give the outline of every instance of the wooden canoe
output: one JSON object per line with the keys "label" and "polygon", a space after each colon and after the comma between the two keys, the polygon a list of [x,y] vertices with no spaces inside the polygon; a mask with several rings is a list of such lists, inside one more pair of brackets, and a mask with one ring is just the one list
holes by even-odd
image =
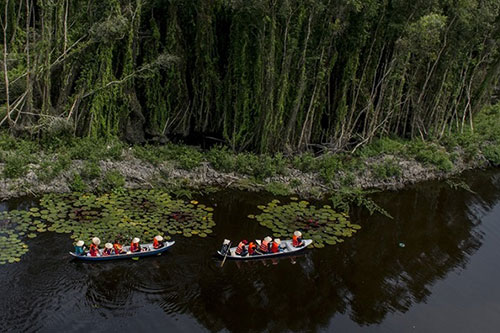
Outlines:
{"label": "wooden canoe", "polygon": [[[280,245],[283,249],[283,252],[274,253],[258,254],[250,256],[251,255],[241,256],[236,254],[235,251],[237,247],[230,248],[231,255],[228,254],[227,257],[228,260],[249,260],[269,258],[274,258],[284,256],[289,256],[301,251],[302,251],[313,242],[310,238],[306,240],[303,240],[305,246],[297,247],[293,247],[292,240],[283,240]],[[223,257],[226,255],[217,250],[219,256]]]}
{"label": "wooden canoe", "polygon": [[[165,242],[163,247],[158,249],[154,249],[152,243],[146,244],[141,244],[141,252],[127,253],[122,254],[118,255],[115,254],[107,256],[99,256],[95,257],[84,255],[78,255],[72,252],[69,252],[71,256],[72,256],[76,259],[87,261],[102,261],[122,259],[151,256],[158,255],[165,251],[169,248],[175,244],[175,240],[170,242]],[[130,246],[123,246],[123,251],[128,251]],[[100,249],[100,253],[102,254],[103,249]]]}

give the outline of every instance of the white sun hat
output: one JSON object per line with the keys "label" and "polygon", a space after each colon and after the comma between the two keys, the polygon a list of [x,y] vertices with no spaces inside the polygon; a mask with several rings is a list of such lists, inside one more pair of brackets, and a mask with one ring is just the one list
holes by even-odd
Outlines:
{"label": "white sun hat", "polygon": [[136,237],[134,239],[133,237],[132,243],[139,243],[140,239]]}
{"label": "white sun hat", "polygon": [[80,240],[76,242],[76,246],[83,246],[84,245],[84,241]]}
{"label": "white sun hat", "polygon": [[156,235],[158,236],[155,236],[155,239],[158,241],[162,241],[163,239],[164,238],[160,235]]}
{"label": "white sun hat", "polygon": [[302,236],[302,233],[301,232],[297,230],[297,231],[294,232],[294,235],[298,237]]}
{"label": "white sun hat", "polygon": [[228,245],[230,242],[230,240],[226,239],[224,239],[223,243],[224,245]]}
{"label": "white sun hat", "polygon": [[101,241],[100,240],[98,237],[94,237],[92,240],[93,244],[98,245],[99,245]]}
{"label": "white sun hat", "polygon": [[112,249],[113,247],[114,246],[110,243],[106,243],[105,246],[107,249]]}
{"label": "white sun hat", "polygon": [[274,241],[275,243],[279,245],[281,242],[282,241],[278,238],[277,237]]}
{"label": "white sun hat", "polygon": [[271,240],[273,239],[269,236],[266,236],[264,239],[264,241],[269,242],[273,241]]}

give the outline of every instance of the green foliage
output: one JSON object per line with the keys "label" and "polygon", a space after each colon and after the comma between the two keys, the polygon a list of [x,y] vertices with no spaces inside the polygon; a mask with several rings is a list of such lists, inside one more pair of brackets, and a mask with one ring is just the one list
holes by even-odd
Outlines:
{"label": "green foliage", "polygon": [[433,165],[442,171],[450,171],[453,167],[449,154],[442,148],[437,145],[437,144],[425,142],[420,140],[416,140],[411,142],[408,146],[408,151],[410,156],[414,157],[417,161],[421,162],[426,165]]}
{"label": "green foliage", "polygon": [[101,173],[101,169],[98,162],[91,160],[93,161],[85,161],[83,165],[83,167],[81,171],[81,177],[86,180],[92,180],[97,178],[100,177]]}
{"label": "green foliage", "polygon": [[297,155],[293,158],[293,162],[292,163],[293,167],[304,172],[314,172],[318,171],[318,168],[319,164],[312,153],[308,152]]}
{"label": "green foliage", "polygon": [[397,162],[393,159],[387,158],[389,159],[384,159],[384,160],[381,164],[377,165],[374,166],[373,173],[376,178],[380,180],[385,180],[394,177],[398,177],[401,175],[402,171],[400,167]]}
{"label": "green foliage", "polygon": [[267,191],[273,194],[273,195],[286,196],[291,194],[292,192],[288,186],[282,183],[273,182],[269,182],[271,183],[266,184],[265,189]]}
{"label": "green foliage", "polygon": [[40,164],[39,169],[36,170],[36,172],[38,179],[44,182],[50,182],[71,166],[71,160],[68,154],[61,153],[57,156],[55,161],[51,160],[43,160]]}
{"label": "green foliage", "polygon": [[488,145],[483,149],[483,153],[487,160],[492,164],[496,166],[500,166],[500,145]]}
{"label": "green foliage", "polygon": [[351,203],[359,207],[365,207],[371,215],[376,212],[387,217],[392,219],[392,217],[386,210],[381,207],[371,198],[368,196],[374,191],[366,191],[359,188],[349,188],[343,187],[334,192],[330,199],[334,208],[348,212],[350,211]]}
{"label": "green foliage", "polygon": [[76,192],[80,192],[82,193],[87,191],[88,189],[88,187],[80,175],[81,174],[75,173],[69,185],[71,191]]}
{"label": "green foliage", "polygon": [[230,151],[227,147],[223,146],[215,146],[208,151],[207,155],[207,159],[210,163],[216,170],[228,173],[235,171],[236,167],[236,158],[234,153]]}
{"label": "green foliage", "polygon": [[113,190],[123,188],[125,184],[125,179],[123,175],[117,170],[111,170],[106,172],[98,187],[98,191],[104,193],[110,192]]}
{"label": "green foliage", "polygon": [[3,176],[6,178],[19,178],[27,174],[29,169],[28,167],[29,161],[26,157],[21,154],[10,154],[4,157],[4,165]]}
{"label": "green foliage", "polygon": [[155,166],[158,166],[163,160],[161,154],[152,146],[144,145],[146,146],[134,146],[133,149],[133,155],[137,158],[150,163]]}

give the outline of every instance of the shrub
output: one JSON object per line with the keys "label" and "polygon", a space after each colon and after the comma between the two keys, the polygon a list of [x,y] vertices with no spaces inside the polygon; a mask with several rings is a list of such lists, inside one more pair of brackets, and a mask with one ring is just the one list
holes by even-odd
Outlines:
{"label": "shrub", "polygon": [[274,195],[286,196],[291,194],[291,192],[290,188],[286,185],[282,183],[274,182],[270,182],[272,183],[268,183],[265,187],[265,190],[273,194]]}
{"label": "shrub", "polygon": [[490,145],[483,148],[483,153],[487,160],[492,164],[496,166],[500,166],[500,145]]}
{"label": "shrub", "polygon": [[100,184],[99,183],[98,190],[101,192],[109,192],[115,189],[122,188],[124,187],[125,183],[125,179],[123,175],[117,170],[111,170],[106,172]]}
{"label": "shrub", "polygon": [[101,169],[97,161],[85,161],[84,164],[83,168],[81,172],[81,176],[86,180],[90,180],[98,178],[101,174]]}
{"label": "shrub", "polygon": [[162,154],[157,151],[155,151],[154,147],[147,145],[143,146],[134,146],[133,149],[133,155],[140,160],[148,162],[156,166],[157,166],[163,161],[162,158]]}
{"label": "shrub", "polygon": [[177,160],[179,164],[180,168],[187,170],[192,170],[200,166],[202,161],[203,161],[203,155],[199,151],[192,149],[187,149],[177,157]]}
{"label": "shrub", "polygon": [[339,156],[335,155],[325,155],[320,158],[320,176],[325,182],[330,183],[334,180],[337,171],[342,170],[343,166],[342,161]]}
{"label": "shrub", "polygon": [[383,180],[394,177],[398,177],[401,175],[402,171],[399,165],[392,159],[385,159],[380,165],[376,165],[373,170],[373,173],[376,178],[380,180]]}
{"label": "shrub", "polygon": [[301,154],[294,157],[292,163],[293,167],[303,172],[316,172],[318,169],[318,164],[319,164],[312,153],[308,152]]}
{"label": "shrub", "polygon": [[412,142],[408,145],[409,147],[408,152],[418,161],[423,163],[423,164],[436,166],[439,169],[443,171],[450,171],[453,167],[453,165],[449,158],[449,154],[445,151],[437,146],[436,144],[424,142],[424,141],[419,140]]}
{"label": "shrub", "polygon": [[80,175],[76,173],[75,173],[69,185],[70,189],[74,192],[83,192],[87,191],[88,187],[87,186]]}
{"label": "shrub", "polygon": [[4,156],[4,160],[5,162],[4,167],[3,174],[5,178],[19,178],[27,174],[29,161],[21,154],[12,154]]}
{"label": "shrub", "polygon": [[235,171],[236,165],[236,158],[233,152],[229,151],[227,147],[223,146],[216,146],[211,149],[207,154],[207,159],[216,170],[224,172],[231,172]]}
{"label": "shrub", "polygon": [[40,168],[36,172],[37,176],[41,181],[46,182],[52,181],[55,178],[62,172],[68,169],[71,164],[71,160],[67,154],[60,154],[55,161],[49,161],[45,160],[40,164]]}

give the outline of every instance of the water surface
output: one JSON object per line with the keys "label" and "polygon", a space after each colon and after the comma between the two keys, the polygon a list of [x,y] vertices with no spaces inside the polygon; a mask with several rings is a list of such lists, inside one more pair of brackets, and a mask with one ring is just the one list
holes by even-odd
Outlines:
{"label": "water surface", "polygon": [[[270,232],[245,216],[258,212],[257,205],[266,203],[273,198],[267,194],[226,191],[210,195],[199,201],[216,206],[214,218],[217,223],[213,234],[206,238],[176,238],[177,244],[166,254],[159,257],[94,264],[72,261],[66,253],[72,248],[69,236],[46,232],[29,241],[30,251],[21,262],[0,267],[0,325],[5,331],[109,331],[140,332],[153,329],[190,332],[203,331],[298,331],[453,332],[497,332],[500,326],[500,257],[500,171],[469,172],[462,178],[475,193],[460,189],[454,189],[442,182],[430,182],[410,187],[401,191],[376,194],[373,198],[391,213],[394,219],[368,214],[362,209],[353,210],[351,220],[363,227],[355,236],[341,244],[318,250],[309,250],[302,256],[274,261],[260,261],[245,263],[227,262],[222,269],[212,255],[224,237],[235,240],[264,236]],[[2,203],[1,209],[25,208],[37,203],[29,198]]]}

